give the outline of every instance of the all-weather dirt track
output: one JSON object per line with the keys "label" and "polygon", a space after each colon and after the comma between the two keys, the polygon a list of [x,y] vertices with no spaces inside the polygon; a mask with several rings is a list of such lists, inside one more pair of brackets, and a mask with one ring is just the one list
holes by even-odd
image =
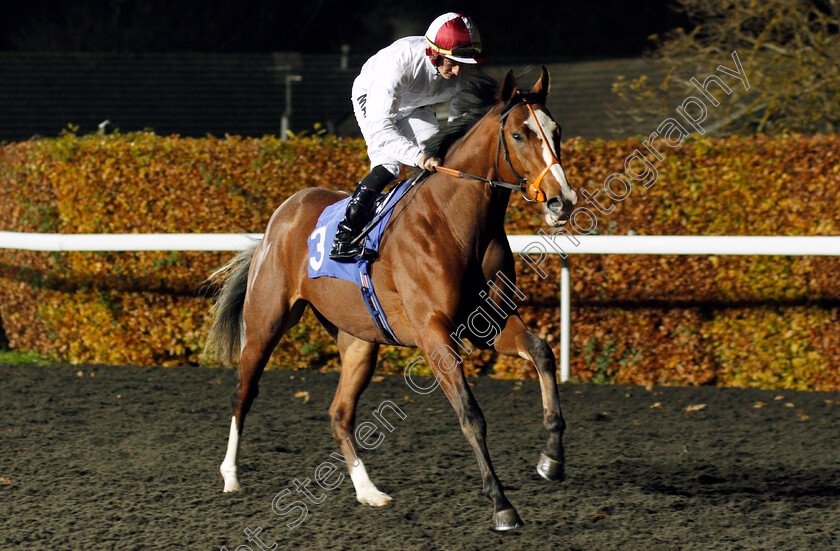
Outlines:
{"label": "all-weather dirt track", "polygon": [[[257,551],[261,546],[247,540],[245,529],[279,549],[840,549],[840,394],[730,389],[560,385],[566,422],[567,479],[553,484],[540,478],[534,468],[545,439],[537,381],[470,380],[487,421],[490,453],[508,496],[527,524],[513,533],[493,533],[490,502],[482,494],[476,459],[461,433],[455,414],[439,389],[425,396],[413,392],[400,376],[374,381],[361,400],[357,422],[375,422],[384,438],[378,448],[361,454],[373,481],[395,501],[379,510],[357,503],[349,476],[333,491],[320,490],[312,481],[307,487],[321,504],[308,503],[308,516],[294,530],[286,527],[299,510],[283,517],[272,512],[272,500],[286,488],[292,495],[277,501],[280,508],[303,496],[296,494],[293,481],[314,480],[315,469],[327,460],[345,466],[329,456],[337,451],[326,414],[339,376],[334,373],[271,371],[264,374],[259,395],[245,426],[240,472],[243,494],[223,494],[218,467],[225,453],[234,372],[220,369],[93,366],[0,366],[0,549],[119,550],[185,549]],[[394,430],[390,433],[370,412],[389,399],[405,413],[405,420],[383,409]]]}

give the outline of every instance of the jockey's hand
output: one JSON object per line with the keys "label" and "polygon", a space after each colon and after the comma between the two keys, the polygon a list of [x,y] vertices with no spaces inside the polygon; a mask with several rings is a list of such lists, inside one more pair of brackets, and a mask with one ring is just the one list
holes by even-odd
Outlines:
{"label": "jockey's hand", "polygon": [[434,172],[436,167],[441,164],[441,159],[437,157],[432,156],[428,154],[424,153],[419,162],[418,163],[418,167],[429,171]]}

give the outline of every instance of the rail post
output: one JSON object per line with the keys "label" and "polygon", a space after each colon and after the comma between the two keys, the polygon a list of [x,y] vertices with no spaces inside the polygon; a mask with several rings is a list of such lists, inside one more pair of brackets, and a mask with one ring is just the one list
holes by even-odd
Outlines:
{"label": "rail post", "polygon": [[570,354],[571,310],[570,306],[571,298],[569,257],[567,255],[562,257],[561,278],[561,339],[560,362],[560,378],[561,382],[567,382],[570,377]]}

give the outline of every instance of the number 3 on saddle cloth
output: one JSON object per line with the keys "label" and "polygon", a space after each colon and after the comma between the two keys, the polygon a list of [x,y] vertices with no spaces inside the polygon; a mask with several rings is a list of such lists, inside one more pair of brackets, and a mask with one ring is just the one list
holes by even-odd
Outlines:
{"label": "number 3 on saddle cloth", "polygon": [[[370,259],[357,259],[356,263],[338,262],[330,259],[327,253],[334,239],[338,224],[343,217],[350,198],[349,197],[327,207],[320,216],[315,228],[308,238],[308,274],[309,278],[334,277],[358,284],[365,303],[376,325],[389,343],[400,345],[389,325],[385,314],[376,296],[369,273]],[[387,194],[378,199],[372,219],[378,221],[370,230],[365,238],[365,248],[377,252],[384,229],[390,219],[394,206],[414,184],[415,179],[398,182]]]}

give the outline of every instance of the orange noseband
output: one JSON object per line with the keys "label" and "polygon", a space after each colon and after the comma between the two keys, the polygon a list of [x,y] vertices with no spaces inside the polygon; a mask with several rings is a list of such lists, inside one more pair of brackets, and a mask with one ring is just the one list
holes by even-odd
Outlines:
{"label": "orange noseband", "polygon": [[552,166],[561,164],[554,154],[547,137],[531,105],[527,102],[526,105],[531,113],[548,150],[551,157],[551,162],[542,171],[533,183],[526,184],[523,196],[526,200],[531,201],[535,200],[539,202],[545,202],[546,198],[544,193],[541,189],[540,185],[544,177],[550,170]]}

